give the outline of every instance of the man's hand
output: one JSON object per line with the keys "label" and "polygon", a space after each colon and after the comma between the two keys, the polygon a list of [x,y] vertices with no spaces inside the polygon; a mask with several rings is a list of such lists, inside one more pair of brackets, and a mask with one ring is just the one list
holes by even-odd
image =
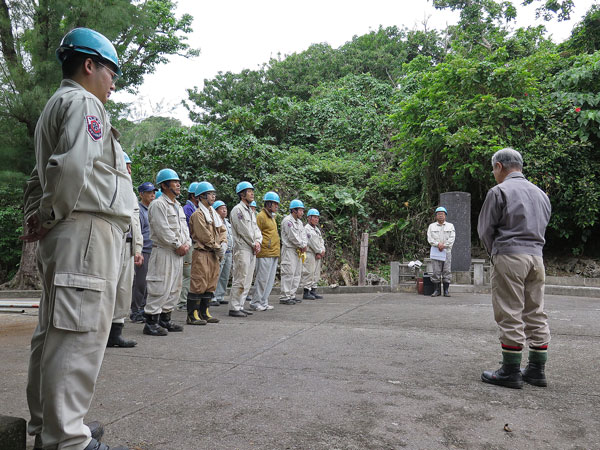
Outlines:
{"label": "man's hand", "polygon": [[261,244],[257,242],[254,245],[254,254],[256,255],[260,252],[261,248]]}
{"label": "man's hand", "polygon": [[50,230],[41,226],[38,214],[34,213],[26,220],[25,229],[25,234],[18,238],[26,242],[34,242],[38,241],[42,239],[47,235]]}
{"label": "man's hand", "polygon": [[315,259],[317,259],[317,260],[322,258],[322,254],[321,253],[317,253],[316,255],[315,253]]}
{"label": "man's hand", "polygon": [[185,256],[188,251],[190,247],[188,244],[184,244],[175,250],[177,251],[175,251],[177,255],[181,256]]}
{"label": "man's hand", "polygon": [[440,251],[444,250],[445,246],[445,244],[443,243],[438,243],[438,245],[437,246]]}
{"label": "man's hand", "polygon": [[143,255],[139,253],[136,253],[134,257],[134,262],[135,266],[139,267],[143,265],[144,259]]}

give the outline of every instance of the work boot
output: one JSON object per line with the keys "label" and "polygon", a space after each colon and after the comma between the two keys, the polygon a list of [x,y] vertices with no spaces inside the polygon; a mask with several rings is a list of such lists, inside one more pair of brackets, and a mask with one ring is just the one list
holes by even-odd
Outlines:
{"label": "work boot", "polygon": [[107,347],[117,347],[130,348],[136,346],[137,342],[133,340],[127,340],[122,337],[122,330],[125,324],[121,323],[112,323],[107,344]]}
{"label": "work boot", "polygon": [[321,299],[324,297],[317,293],[316,288],[312,288],[310,291],[312,295],[315,299]]}
{"label": "work boot", "polygon": [[521,373],[520,364],[503,364],[497,371],[484,371],[481,376],[481,380],[484,382],[509,388],[520,389],[523,387],[523,378]]}
{"label": "work boot", "polygon": [[152,315],[144,313],[145,320],[146,322],[143,329],[143,334],[154,336],[164,336],[168,335],[168,330],[159,325],[158,320],[159,322],[159,315],[157,314]]}
{"label": "work boot", "polygon": [[213,295],[209,294],[205,294],[205,296],[201,299],[200,304],[200,317],[208,323],[219,323],[220,320],[216,318],[211,316],[209,312],[209,302]]}
{"label": "work boot", "polygon": [[314,297],[309,289],[304,288],[303,293],[303,297],[301,298],[311,300],[315,300],[315,297]]}
{"label": "work boot", "polygon": [[449,285],[451,284],[447,282],[443,282],[443,296],[446,297],[451,297],[448,290],[449,290]]}
{"label": "work boot", "polygon": [[547,387],[547,381],[545,375],[545,364],[541,363],[529,362],[526,368],[521,369],[522,379],[529,384],[541,387]]}
{"label": "work boot", "polygon": [[297,303],[292,299],[280,299],[279,302],[281,304],[289,305],[293,305]]}
{"label": "work boot", "polygon": [[84,449],[85,450],[130,450],[128,449],[130,448],[121,446],[115,447],[109,447],[108,445],[101,443],[95,439],[93,437],[90,442]]}
{"label": "work boot", "polygon": [[206,325],[207,322],[201,317],[199,313],[200,305],[200,299],[198,299],[198,295],[196,294],[189,293],[187,299],[187,316],[186,323],[192,325]]}
{"label": "work boot", "polygon": [[440,283],[434,283],[434,291],[431,295],[431,297],[436,297],[441,295],[440,288]]}
{"label": "work boot", "polygon": [[170,311],[168,312],[161,312],[160,315],[159,321],[159,325],[166,329],[170,332],[180,332],[184,331],[182,326],[175,323],[171,320],[171,313]]}
{"label": "work boot", "polygon": [[[87,425],[90,431],[92,438],[98,441],[100,441],[104,433],[104,428],[102,424],[96,421],[94,421],[84,425]],[[33,450],[43,450],[43,446],[41,438],[41,434],[35,434],[35,440]]]}

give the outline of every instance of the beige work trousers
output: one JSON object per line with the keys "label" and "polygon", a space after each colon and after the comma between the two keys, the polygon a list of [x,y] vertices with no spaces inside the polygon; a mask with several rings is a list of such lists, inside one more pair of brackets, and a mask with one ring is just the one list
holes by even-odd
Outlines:
{"label": "beige work trousers", "polygon": [[236,245],[233,252],[233,278],[229,306],[229,310],[234,310],[238,311],[242,309],[251,286],[256,261],[256,257],[252,249],[241,248]]}
{"label": "beige work trousers", "polygon": [[282,247],[280,273],[281,279],[280,300],[293,299],[296,297],[296,293],[299,286],[302,272],[302,261],[299,257],[296,251],[296,248],[286,247]]}
{"label": "beige work trousers", "polygon": [[193,253],[194,250],[192,245],[183,258],[182,281],[182,286],[179,299],[179,304],[187,303],[187,297],[190,290],[191,276],[192,265]]}
{"label": "beige work trousers", "polygon": [[190,288],[189,292],[196,294],[214,293],[216,289],[220,270],[220,262],[215,252],[206,251],[194,249],[193,253]]}
{"label": "beige work trousers", "polygon": [[148,296],[144,311],[147,315],[155,315],[164,312],[171,312],[176,306],[178,302],[182,285],[183,257],[178,255],[171,249],[159,247],[153,247],[150,259],[147,277],[146,277]]}
{"label": "beige work trousers", "polygon": [[55,448],[69,450],[82,450],[91,440],[89,428],[82,422],[90,406],[105,350],[115,305],[116,288],[125,240],[125,232],[110,222],[91,214],[74,212],[69,218],[58,223],[39,243],[37,253],[38,265],[43,287],[39,310],[39,322],[32,336],[27,391],[27,399],[31,416],[27,431],[32,435],[40,435],[45,448]]}
{"label": "beige work trousers", "polygon": [[499,328],[499,339],[501,343],[510,346],[523,346],[528,345],[538,347],[546,345],[550,342],[550,333],[546,314],[544,310],[544,296],[545,270],[542,257],[522,254],[501,254],[492,256],[493,269],[491,277],[492,287],[492,301],[494,316]]}
{"label": "beige work trousers", "polygon": [[303,265],[302,272],[302,276],[300,284],[304,289],[316,289],[318,285],[320,278],[322,262],[322,258],[316,259],[316,254],[312,252],[307,251],[306,255],[306,259]]}
{"label": "beige work trousers", "polygon": [[126,242],[124,246],[122,262],[120,268],[120,273],[117,285],[115,308],[112,323],[124,323],[130,308],[132,297],[134,270],[134,258],[132,252],[132,242]]}

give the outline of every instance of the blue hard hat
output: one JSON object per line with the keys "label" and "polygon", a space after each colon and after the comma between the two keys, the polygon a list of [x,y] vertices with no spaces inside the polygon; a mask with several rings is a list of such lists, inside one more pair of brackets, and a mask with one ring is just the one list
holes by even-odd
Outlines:
{"label": "blue hard hat", "polygon": [[194,194],[195,196],[196,189],[199,183],[197,182],[193,182],[189,185],[188,190],[188,194]]}
{"label": "blue hard hat", "polygon": [[244,190],[249,189],[254,189],[253,185],[250,183],[246,181],[243,181],[239,183],[236,188],[236,194],[238,194]]}
{"label": "blue hard hat", "polygon": [[249,206],[251,207],[255,207],[256,208],[257,206],[256,201],[252,201]]}
{"label": "blue hard hat", "polygon": [[87,28],[75,28],[67,33],[63,38],[59,47],[56,51],[56,55],[61,64],[65,61],[72,52],[78,52],[97,56],[112,63],[116,68],[117,75],[122,75],[116,50],[112,43],[103,35],[94,30]]}
{"label": "blue hard hat", "polygon": [[279,195],[276,192],[270,191],[265,194],[263,199],[265,202],[268,201],[272,201],[278,203],[280,203],[280,199]]}
{"label": "blue hard hat", "polygon": [[155,199],[157,199],[163,195],[162,191],[161,190],[157,190],[156,194],[155,195]]}
{"label": "blue hard hat", "polygon": [[216,192],[216,190],[212,184],[208,182],[204,181],[199,183],[198,184],[196,188],[195,195],[198,196],[202,194],[207,192],[214,191]]}
{"label": "blue hard hat", "polygon": [[447,211],[445,207],[439,206],[441,207],[436,208],[435,213],[442,212],[444,212],[447,216]]}
{"label": "blue hard hat", "polygon": [[307,212],[307,217],[312,216],[320,216],[320,214],[318,210],[313,208],[314,209],[309,209],[308,214]]}
{"label": "blue hard hat", "polygon": [[220,207],[222,206],[226,206],[226,205],[223,201],[219,200],[213,203],[212,207],[216,210]]}
{"label": "blue hard hat", "polygon": [[150,182],[145,182],[138,186],[138,192],[142,193],[145,192],[153,191],[157,191],[157,190],[154,185]]}
{"label": "blue hard hat", "polygon": [[132,162],[130,158],[127,153],[123,152],[124,156],[125,163],[127,164],[131,164]]}
{"label": "blue hard hat", "polygon": [[172,180],[176,180],[178,181],[180,180],[177,174],[174,170],[167,168],[160,170],[157,175],[156,182],[157,185],[159,185],[163,182]]}
{"label": "blue hard hat", "polygon": [[289,208],[291,211],[291,209],[300,208],[304,208],[304,205],[302,201],[298,199],[295,199],[291,201]]}

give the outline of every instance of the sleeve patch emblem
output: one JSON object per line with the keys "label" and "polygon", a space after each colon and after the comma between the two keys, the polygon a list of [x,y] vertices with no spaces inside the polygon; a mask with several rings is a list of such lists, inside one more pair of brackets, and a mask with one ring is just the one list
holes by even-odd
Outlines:
{"label": "sleeve patch emblem", "polygon": [[90,136],[94,141],[99,141],[102,137],[102,126],[100,120],[95,116],[86,116],[87,131]]}

